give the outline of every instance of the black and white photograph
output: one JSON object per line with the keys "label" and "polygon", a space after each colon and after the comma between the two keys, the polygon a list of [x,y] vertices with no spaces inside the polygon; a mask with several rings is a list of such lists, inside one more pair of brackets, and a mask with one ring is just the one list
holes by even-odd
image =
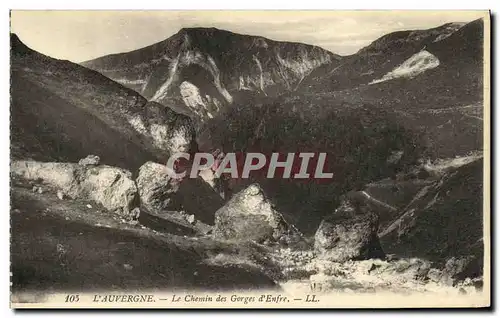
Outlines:
{"label": "black and white photograph", "polygon": [[258,11],[10,10],[10,186],[10,304],[12,308],[134,308],[482,308],[491,306],[490,161],[490,12],[486,10],[466,11],[366,11]]}

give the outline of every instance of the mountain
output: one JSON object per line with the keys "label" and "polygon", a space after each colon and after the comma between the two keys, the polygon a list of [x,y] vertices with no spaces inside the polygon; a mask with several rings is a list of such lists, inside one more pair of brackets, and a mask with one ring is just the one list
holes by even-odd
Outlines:
{"label": "mountain", "polygon": [[477,20],[466,24],[450,23],[437,28],[428,30],[395,32],[382,37],[352,56],[343,58],[341,65],[335,68],[324,66],[303,81],[302,92],[316,99],[320,95],[329,95],[341,103],[350,104],[369,104],[381,109],[392,112],[398,122],[407,128],[424,137],[428,150],[422,155],[434,158],[443,158],[466,154],[471,151],[482,149],[483,103],[483,20]]}
{"label": "mountain", "polygon": [[189,118],[154,102],[149,102],[139,94],[113,81],[99,73],[67,61],[54,59],[32,50],[22,43],[16,35],[11,34],[11,158],[16,159],[29,159],[52,161],[76,161],[90,154],[98,155],[104,163],[134,170],[148,160],[165,161],[171,152],[189,148],[194,135],[193,127]]}
{"label": "mountain", "polygon": [[323,90],[322,85],[328,85],[328,88],[337,90],[367,84],[382,77],[435,42],[440,42],[453,34],[462,27],[465,23],[448,23],[439,27],[430,29],[407,31],[399,31],[388,34],[381,37],[352,55],[344,57],[339,65],[331,66],[329,65],[323,66],[314,71],[304,82],[304,88],[308,85],[317,86],[316,89]]}
{"label": "mountain", "polygon": [[325,64],[338,65],[341,57],[318,47],[300,43],[280,42],[262,37],[238,34],[214,28],[184,28],[166,40],[131,52],[110,55],[81,63],[86,67],[95,70],[120,83],[138,92],[149,100],[180,108],[178,105],[184,105],[184,112],[204,119],[212,117],[223,108],[231,104],[242,95],[254,95],[273,96],[296,90],[304,78],[317,68]]}

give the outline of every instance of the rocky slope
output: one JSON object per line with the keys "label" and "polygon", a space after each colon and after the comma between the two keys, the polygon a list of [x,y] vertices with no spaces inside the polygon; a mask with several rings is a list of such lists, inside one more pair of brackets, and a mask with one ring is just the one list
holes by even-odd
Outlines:
{"label": "rocky slope", "polygon": [[260,95],[273,96],[296,90],[303,79],[319,66],[326,64],[336,65],[339,61],[340,57],[318,47],[298,43],[280,42],[261,37],[238,34],[214,28],[185,28],[164,41],[135,51],[110,55],[82,63],[86,67],[93,69],[138,92],[148,99],[168,105],[185,105],[185,111],[203,119],[214,117],[220,110],[248,92],[255,92]]}
{"label": "rocky slope", "polygon": [[45,56],[26,47],[16,35],[11,35],[11,157],[18,159],[28,159],[64,161],[76,161],[90,153],[98,155],[104,163],[122,167],[135,169],[148,160],[165,160],[172,151],[189,150],[194,136],[193,127],[189,118],[154,102],[148,102],[143,97],[98,73],[68,61],[58,60]]}

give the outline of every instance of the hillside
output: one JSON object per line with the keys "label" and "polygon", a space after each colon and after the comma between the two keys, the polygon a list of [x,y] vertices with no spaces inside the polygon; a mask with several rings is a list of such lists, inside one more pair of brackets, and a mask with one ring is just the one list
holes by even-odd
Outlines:
{"label": "hillside", "polygon": [[[138,167],[148,160],[165,160],[170,152],[179,149],[188,149],[194,134],[189,118],[158,104],[150,102],[135,92],[115,82],[96,72],[67,61],[53,59],[30,49],[22,43],[16,35],[11,35],[11,94],[12,98],[11,111],[11,156],[16,159],[29,158],[40,160],[75,161],[90,154],[99,155],[104,163],[134,169]],[[178,136],[176,145],[172,144],[174,134]]]}
{"label": "hillside", "polygon": [[319,77],[312,75],[304,81],[303,92],[312,98],[326,94],[340,103],[351,104],[369,104],[382,110],[391,112],[397,122],[424,138],[428,150],[423,154],[432,158],[443,158],[466,154],[471,151],[482,149],[483,101],[483,20],[477,20],[464,25],[453,23],[434,29],[418,31],[403,31],[389,34],[377,40],[354,55],[344,59],[345,63],[334,70],[327,71],[327,75]]}

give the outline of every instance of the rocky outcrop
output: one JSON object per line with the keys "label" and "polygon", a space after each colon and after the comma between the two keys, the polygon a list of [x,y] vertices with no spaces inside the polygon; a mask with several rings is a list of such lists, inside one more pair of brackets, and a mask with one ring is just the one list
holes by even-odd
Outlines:
{"label": "rocky outcrop", "polygon": [[320,258],[336,262],[342,262],[350,260],[360,260],[374,258],[384,258],[385,255],[382,249],[377,235],[378,225],[378,216],[374,213],[369,211],[364,213],[357,211],[355,207],[349,204],[349,201],[344,201],[340,208],[336,210],[334,214],[324,219],[316,232],[314,246],[316,252]]}
{"label": "rocky outcrop", "polygon": [[215,224],[214,233],[216,237],[225,239],[236,240],[252,240],[261,242],[266,240],[277,241],[282,237],[287,234],[290,230],[282,215],[274,209],[273,205],[267,200],[262,190],[258,184],[253,184],[235,195],[220,209],[215,213]]}
{"label": "rocky outcrop", "polygon": [[152,162],[146,162],[139,170],[138,176],[136,180],[138,190],[140,198],[141,205],[145,206],[148,210],[155,211],[172,210],[178,208],[172,205],[173,198],[178,189],[178,184],[172,180],[172,174],[166,166]]}
{"label": "rocky outcrop", "polygon": [[153,146],[160,151],[161,154],[165,156],[180,152],[189,152],[192,148],[195,137],[195,132],[193,124],[190,118],[167,107],[155,102],[148,102],[143,108],[136,112],[129,115],[128,120],[129,124],[140,134],[145,138],[151,139]]}
{"label": "rocky outcrop", "polygon": [[130,172],[126,170],[114,167],[104,165],[98,166],[85,166],[74,163],[41,162],[33,161],[13,161],[11,164],[11,176],[18,177],[32,181],[41,182],[60,190],[67,196],[74,199],[84,199],[91,200],[101,205],[106,209],[127,218],[133,218],[137,217],[137,210],[134,210],[138,203],[137,198],[137,189]]}

